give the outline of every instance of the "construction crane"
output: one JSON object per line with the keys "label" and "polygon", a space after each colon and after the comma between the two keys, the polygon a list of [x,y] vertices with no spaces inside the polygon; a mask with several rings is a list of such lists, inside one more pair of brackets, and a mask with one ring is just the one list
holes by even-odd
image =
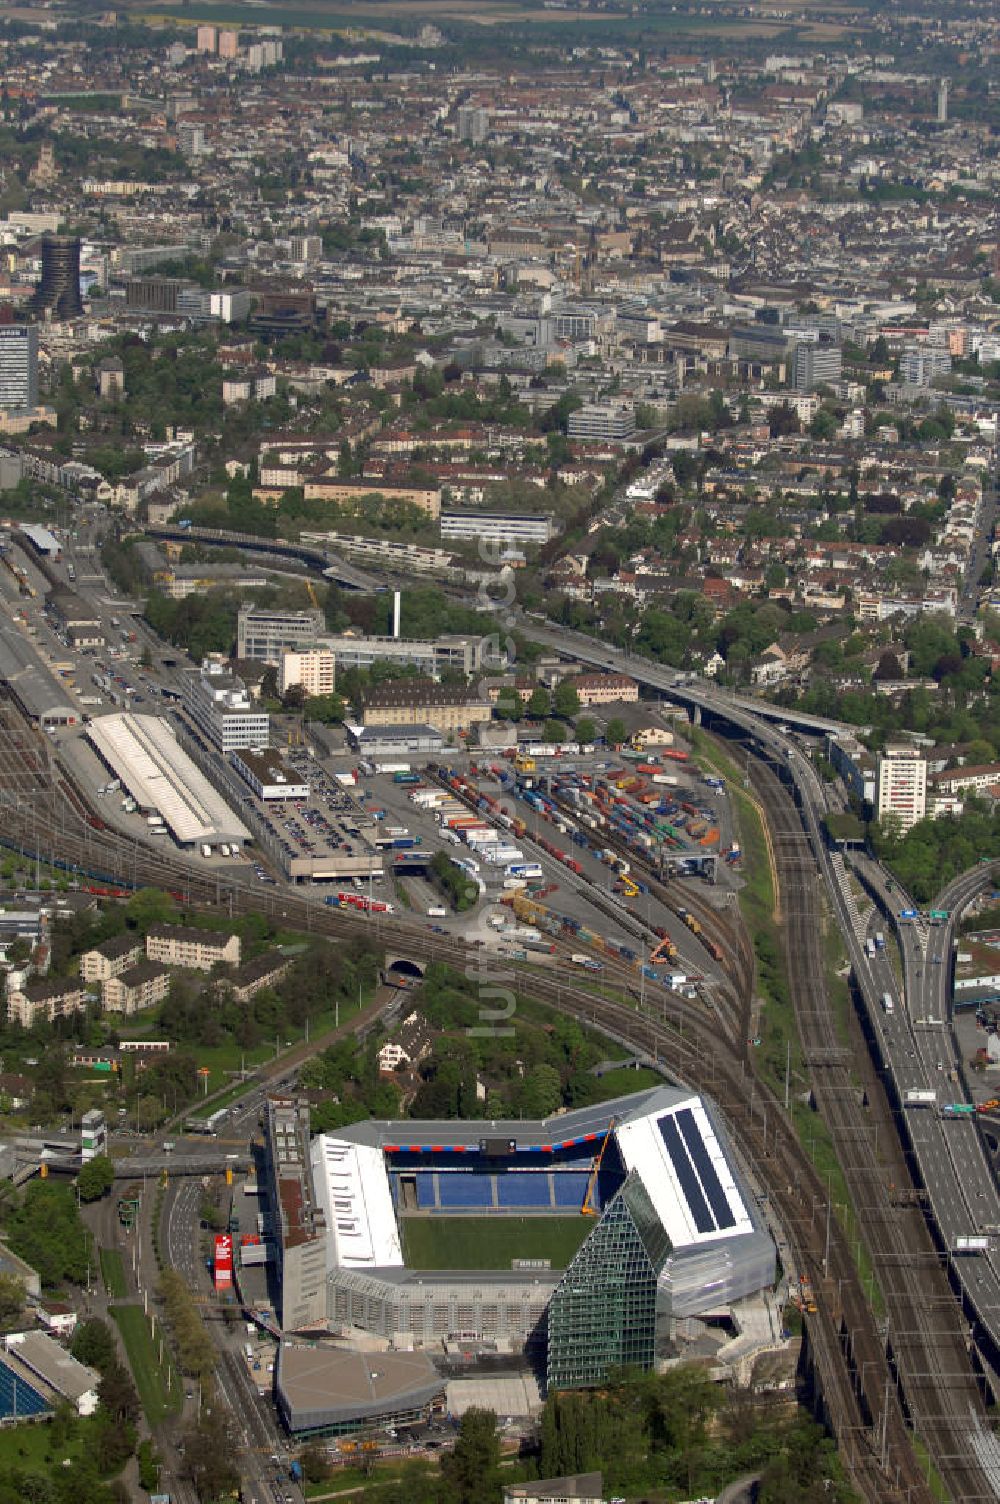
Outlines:
{"label": "construction crane", "polygon": [[613,1115],[607,1127],[602,1144],[592,1168],[580,1210],[582,1215],[595,1217],[599,1215],[599,1211],[593,1204],[593,1198],[604,1156],[614,1128],[618,1119]]}
{"label": "construction crane", "polygon": [[312,582],[308,578],[304,582],[308,594],[313,607],[318,607],[318,599]]}

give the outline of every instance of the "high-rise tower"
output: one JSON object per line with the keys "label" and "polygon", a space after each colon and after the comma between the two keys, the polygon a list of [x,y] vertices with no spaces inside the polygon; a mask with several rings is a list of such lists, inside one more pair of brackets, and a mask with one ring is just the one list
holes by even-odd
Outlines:
{"label": "high-rise tower", "polygon": [[63,319],[81,316],[84,310],[80,293],[80,239],[71,236],[45,235],[42,241],[42,261],[41,278],[34,297],[34,305],[37,311],[50,310],[53,317]]}
{"label": "high-rise tower", "polygon": [[939,83],[937,95],[937,122],[943,124],[948,122],[948,109],[950,86],[950,81],[946,78],[942,78]]}

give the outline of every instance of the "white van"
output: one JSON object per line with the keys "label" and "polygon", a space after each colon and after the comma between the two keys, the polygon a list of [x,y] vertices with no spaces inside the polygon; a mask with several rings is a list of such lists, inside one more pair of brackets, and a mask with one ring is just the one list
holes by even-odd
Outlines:
{"label": "white van", "polygon": [[426,916],[434,918],[447,917],[447,911],[444,906],[435,905],[428,908]]}

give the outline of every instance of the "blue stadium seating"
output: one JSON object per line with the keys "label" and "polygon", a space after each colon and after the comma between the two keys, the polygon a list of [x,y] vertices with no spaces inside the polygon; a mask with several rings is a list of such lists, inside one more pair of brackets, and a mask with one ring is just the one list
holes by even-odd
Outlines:
{"label": "blue stadium seating", "polygon": [[0,1361],[0,1418],[5,1419],[33,1417],[44,1414],[51,1408],[45,1399],[32,1387]]}
{"label": "blue stadium seating", "polygon": [[438,1175],[439,1193],[439,1204],[442,1209],[485,1209],[493,1207],[492,1181],[491,1177],[462,1172],[455,1173],[442,1173]]}
{"label": "blue stadium seating", "polygon": [[533,1172],[530,1173],[497,1174],[497,1199],[499,1207],[508,1208],[551,1208],[551,1195],[548,1173]]}
{"label": "blue stadium seating", "polygon": [[434,1209],[437,1205],[433,1174],[428,1172],[420,1172],[415,1175],[418,1208],[423,1210]]}
{"label": "blue stadium seating", "polygon": [[560,1208],[571,1207],[578,1210],[582,1204],[590,1175],[585,1172],[554,1172],[552,1176],[555,1188],[555,1205]]}

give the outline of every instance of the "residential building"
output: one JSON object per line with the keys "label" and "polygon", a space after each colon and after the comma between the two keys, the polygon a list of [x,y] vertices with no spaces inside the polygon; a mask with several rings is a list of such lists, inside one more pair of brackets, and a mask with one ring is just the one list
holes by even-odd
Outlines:
{"label": "residential building", "polygon": [[35,409],[38,404],[38,330],[36,325],[0,324],[0,409],[16,411]]}
{"label": "residential building", "polygon": [[392,726],[431,726],[442,731],[465,731],[474,725],[490,720],[492,711],[488,700],[482,699],[476,691],[453,685],[440,685],[425,679],[395,680],[365,692],[362,704],[362,722],[365,727]]}
{"label": "residential building", "polygon": [[622,439],[630,437],[636,430],[636,420],[633,408],[615,404],[588,404],[569,414],[567,435],[572,439]]}
{"label": "residential building", "polygon": [[277,953],[267,953],[244,964],[226,981],[226,987],[239,1002],[247,1002],[265,987],[274,987],[286,976],[292,965],[292,957],[284,957]]}
{"label": "residential building", "polygon": [[303,489],[305,500],[325,500],[342,504],[355,504],[355,510],[361,510],[363,502],[378,498],[386,502],[405,502],[417,508],[433,520],[437,520],[441,510],[441,491],[438,486],[410,485],[372,480],[321,479],[306,482]]}
{"label": "residential building", "polygon": [[923,752],[907,743],[889,743],[877,759],[877,787],[876,814],[879,821],[894,816],[904,832],[926,816],[927,763]]}
{"label": "residential building", "polygon": [[218,34],[218,56],[231,61],[238,56],[239,48],[239,40],[238,33],[233,30],[221,30]]}
{"label": "residential building", "polygon": [[130,1015],[153,1006],[167,995],[170,984],[170,971],[166,966],[150,960],[142,960],[127,970],[104,981],[102,988],[102,1005],[106,1011]]}
{"label": "residential building", "polygon": [[226,753],[244,748],[263,750],[269,745],[270,714],[252,702],[243,680],[214,663],[205,662],[198,674],[189,674],[184,684],[184,705],[191,717],[221,752]]}
{"label": "residential building", "polygon": [[456,124],[459,137],[474,144],[481,144],[486,138],[489,131],[489,114],[487,110],[472,106],[460,106],[456,113]]}
{"label": "residential building", "polygon": [[540,1480],[522,1484],[508,1484],[504,1486],[503,1504],[604,1504],[603,1476],[599,1471],[585,1474]]}
{"label": "residential building", "polygon": [[196,34],[196,48],[198,52],[211,53],[216,53],[218,35],[216,27],[211,25],[199,25]]}
{"label": "residential building", "polygon": [[335,659],[334,654],[328,646],[297,651],[289,650],[282,652],[278,669],[278,691],[283,697],[291,687],[299,686],[306,698],[332,694],[335,687]]}
{"label": "residential building", "polygon": [[626,675],[613,673],[603,674],[593,673],[576,675],[568,681],[576,691],[582,707],[588,708],[592,706],[623,703],[638,703],[639,691],[637,682]]}
{"label": "residential building", "polygon": [[190,969],[208,971],[220,964],[239,965],[241,957],[240,936],[190,927],[165,925],[152,925],[146,936],[146,955],[149,960]]}
{"label": "residential building", "polygon": [[271,611],[248,605],[240,608],[237,620],[237,657],[279,665],[282,651],[299,651],[315,644],[325,631],[325,619],[322,611],[315,609],[296,611]]}
{"label": "residential building", "polygon": [[7,998],[8,1019],[30,1029],[39,1020],[50,1022],[59,1017],[85,1010],[88,995],[82,985],[64,981],[42,981],[26,984],[8,993]]}
{"label": "residential building", "polygon": [[121,975],[135,964],[144,953],[144,942],[142,937],[131,931],[114,937],[83,953],[80,959],[80,976],[85,983],[103,983],[110,979]]}
{"label": "residential building", "polygon": [[966,766],[930,773],[927,778],[928,787],[936,794],[956,794],[962,792],[978,793],[994,787],[1000,783],[1000,762],[988,765]]}

